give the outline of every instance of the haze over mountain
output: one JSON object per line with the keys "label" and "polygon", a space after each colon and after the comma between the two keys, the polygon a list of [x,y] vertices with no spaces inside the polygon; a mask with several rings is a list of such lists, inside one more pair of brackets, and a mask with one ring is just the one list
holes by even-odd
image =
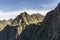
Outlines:
{"label": "haze over mountain", "polygon": [[16,16],[23,12],[26,12],[30,15],[38,13],[44,16],[47,15],[45,14],[51,10],[46,11],[48,10],[38,10],[28,9],[24,9],[22,10],[15,11],[9,12],[2,12],[4,11],[0,12],[0,20],[5,20],[3,19],[9,20],[10,18],[15,19]]}

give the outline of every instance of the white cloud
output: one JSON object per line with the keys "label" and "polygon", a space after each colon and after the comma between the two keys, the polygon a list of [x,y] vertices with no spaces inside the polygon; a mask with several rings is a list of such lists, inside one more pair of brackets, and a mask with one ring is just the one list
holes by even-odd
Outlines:
{"label": "white cloud", "polygon": [[26,11],[27,13],[31,15],[31,14],[38,13],[43,14],[41,15],[46,15],[46,13],[50,10],[38,10],[28,9],[25,9],[16,11],[6,12],[0,11],[0,20],[13,18],[13,19],[22,12]]}

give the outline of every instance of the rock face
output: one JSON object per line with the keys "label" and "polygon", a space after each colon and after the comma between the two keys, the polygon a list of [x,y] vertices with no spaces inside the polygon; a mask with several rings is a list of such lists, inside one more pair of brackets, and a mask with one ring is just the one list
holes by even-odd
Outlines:
{"label": "rock face", "polygon": [[44,17],[44,16],[38,13],[36,14],[34,14],[30,15],[26,13],[28,12],[23,12],[19,15],[18,15],[12,23],[13,24],[19,24],[19,25],[23,23],[28,24],[26,25],[33,24],[37,24],[38,22],[42,22],[42,21]]}
{"label": "rock face", "polygon": [[18,40],[60,40],[60,2],[57,7],[53,10],[47,13],[46,17],[44,18],[43,22],[40,26],[36,25],[38,26],[34,25],[30,26],[30,25],[28,26],[33,28],[27,28],[21,33],[22,34],[18,36]]}
{"label": "rock face", "polygon": [[25,29],[26,25],[33,24],[37,24],[38,22],[42,22],[44,17],[45,16],[43,16],[40,14],[39,13],[30,15],[28,14],[26,13],[28,12],[22,12],[21,14],[16,17],[12,23],[12,25],[19,25],[20,28],[18,29],[19,31],[18,32],[19,34]]}
{"label": "rock face", "polygon": [[17,26],[12,26],[8,25],[1,31],[0,32],[0,40],[16,40],[17,28]]}

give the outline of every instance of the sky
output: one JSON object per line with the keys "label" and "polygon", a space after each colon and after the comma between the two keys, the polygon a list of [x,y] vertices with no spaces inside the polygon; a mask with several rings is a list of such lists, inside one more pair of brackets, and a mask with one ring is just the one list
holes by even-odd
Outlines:
{"label": "sky", "polygon": [[7,19],[14,18],[22,12],[26,11],[26,13],[27,11],[29,15],[30,13],[30,15],[34,13],[39,13],[43,15],[47,15],[45,14],[50,11],[51,10],[52,10],[57,6],[60,1],[60,0],[0,0],[0,20],[5,19]]}

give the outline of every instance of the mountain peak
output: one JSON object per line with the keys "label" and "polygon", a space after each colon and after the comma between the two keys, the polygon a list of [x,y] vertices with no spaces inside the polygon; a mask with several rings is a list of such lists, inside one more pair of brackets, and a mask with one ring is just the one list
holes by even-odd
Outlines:
{"label": "mountain peak", "polygon": [[28,15],[28,13],[27,12],[23,12],[19,15]]}
{"label": "mountain peak", "polygon": [[55,9],[56,11],[60,12],[60,1],[58,5]]}

